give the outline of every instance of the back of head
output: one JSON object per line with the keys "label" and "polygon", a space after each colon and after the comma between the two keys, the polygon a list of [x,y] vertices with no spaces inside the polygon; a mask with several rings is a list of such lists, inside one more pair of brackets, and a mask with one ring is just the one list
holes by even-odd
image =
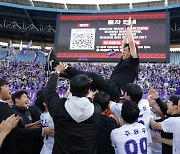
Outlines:
{"label": "back of head", "polygon": [[123,119],[126,123],[134,123],[137,119],[139,117],[139,113],[140,111],[137,104],[136,103],[136,102],[126,100],[126,102],[125,100],[122,106],[121,115]]}
{"label": "back of head", "polygon": [[90,88],[90,83],[89,78],[88,76],[83,74],[80,74],[76,76],[71,79],[70,84],[70,92],[71,92],[73,96],[81,97],[85,97],[87,95]]}
{"label": "back of head", "polygon": [[130,96],[131,100],[132,101],[136,102],[138,105],[138,102],[142,99],[143,93],[143,92],[140,86],[136,84],[130,83],[128,83],[125,89],[125,92],[127,92],[127,95]]}
{"label": "back of head", "polygon": [[8,85],[8,83],[5,79],[1,78],[0,79],[0,89],[1,91],[1,87],[5,85]]}
{"label": "back of head", "polygon": [[180,96],[175,95],[171,95],[173,96],[170,96],[169,101],[172,101],[173,105],[178,105],[179,99],[180,101]]}
{"label": "back of head", "polygon": [[36,95],[36,99],[37,98],[42,95],[44,95],[44,89],[40,89],[42,90],[38,90]]}
{"label": "back of head", "polygon": [[93,101],[99,104],[103,112],[107,109],[110,101],[110,95],[105,93],[104,91],[98,91],[100,92],[96,93],[94,98]]}
{"label": "back of head", "polygon": [[44,91],[45,90],[39,90],[36,96],[37,97],[35,101],[35,106],[36,104],[37,108],[38,106],[42,113],[43,112],[44,112],[46,108],[45,107],[44,102],[45,104]]}
{"label": "back of head", "polygon": [[15,99],[20,99],[23,94],[26,94],[28,97],[28,93],[25,91],[21,90],[21,91],[16,92],[11,96],[13,97],[11,97],[14,104],[16,103]]}

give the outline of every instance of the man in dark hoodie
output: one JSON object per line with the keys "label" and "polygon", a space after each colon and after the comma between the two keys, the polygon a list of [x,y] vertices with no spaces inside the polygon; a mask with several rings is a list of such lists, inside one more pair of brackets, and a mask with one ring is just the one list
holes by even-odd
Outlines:
{"label": "man in dark hoodie", "polygon": [[53,72],[49,80],[45,89],[45,98],[46,102],[49,112],[52,117],[54,122],[55,132],[54,136],[55,140],[53,150],[53,154],[93,154],[97,154],[96,145],[96,137],[98,129],[100,122],[101,110],[100,106],[96,103],[92,103],[88,97],[89,90],[90,86],[90,81],[87,75],[80,74],[72,78],[70,82],[70,92],[73,94],[67,98],[67,92],[64,97],[65,98],[60,98],[56,91],[56,87],[59,74],[65,70],[64,66],[59,64],[56,68],[54,74]]}

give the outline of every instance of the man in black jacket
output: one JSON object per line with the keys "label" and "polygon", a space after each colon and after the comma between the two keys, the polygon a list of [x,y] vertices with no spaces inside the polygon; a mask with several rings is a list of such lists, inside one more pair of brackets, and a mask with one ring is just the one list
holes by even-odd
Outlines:
{"label": "man in black jacket", "polygon": [[[92,83],[93,89],[97,89],[99,91],[103,91],[110,95],[112,101],[114,101],[118,100],[120,96],[122,96],[126,86],[129,83],[133,83],[137,77],[139,72],[139,58],[137,48],[131,31],[132,23],[131,18],[129,18],[128,23],[126,26],[126,33],[124,38],[122,42],[122,57],[121,57],[119,62],[115,68],[109,80],[105,79],[104,79],[99,75],[93,72],[87,72],[79,70],[73,67],[67,67],[63,74],[61,74],[62,77],[71,78],[79,74],[85,74],[90,78],[92,79]],[[48,56],[46,67],[45,67],[48,71],[53,69],[59,62],[55,57],[54,53],[51,51]]]}
{"label": "man in black jacket", "polygon": [[[17,127],[12,130],[6,137],[0,149],[0,154],[17,154],[17,149],[16,145],[19,141],[23,141],[26,142],[27,140],[31,140],[37,138],[43,134],[44,132],[45,134],[50,130],[40,128],[32,129],[27,129],[22,126],[23,125],[18,124]],[[8,100],[11,98],[10,89],[6,80],[1,78],[0,79],[0,123],[4,120],[8,118],[10,116],[14,114],[14,112],[10,106],[6,103],[6,100]]]}
{"label": "man in black jacket", "polygon": [[71,79],[70,84],[70,92],[73,94],[67,98],[67,92],[64,97],[65,98],[60,98],[56,91],[56,87],[59,74],[65,70],[64,66],[59,64],[56,68],[56,71],[51,76],[45,88],[45,98],[46,102],[49,112],[53,119],[55,128],[55,132],[54,136],[55,140],[53,150],[53,154],[96,154],[96,137],[98,129],[100,122],[101,110],[100,106],[96,103],[92,103],[87,97],[88,93],[89,93],[90,83],[88,76],[82,74],[78,75]]}

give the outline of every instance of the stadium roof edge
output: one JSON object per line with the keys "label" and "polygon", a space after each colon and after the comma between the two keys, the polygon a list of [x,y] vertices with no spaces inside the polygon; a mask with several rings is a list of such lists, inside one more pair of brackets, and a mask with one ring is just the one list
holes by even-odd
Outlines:
{"label": "stadium roof edge", "polygon": [[50,8],[42,7],[28,6],[16,4],[8,3],[4,2],[0,2],[0,5],[3,6],[12,7],[22,9],[35,10],[40,11],[44,11],[55,12],[64,13],[62,12],[67,13],[67,12],[70,13],[124,13],[133,12],[150,11],[164,10],[169,9],[176,8],[180,7],[180,4],[176,4],[165,6],[159,6],[151,7],[141,8],[125,9],[115,9],[99,10],[88,10],[72,9],[64,9]]}

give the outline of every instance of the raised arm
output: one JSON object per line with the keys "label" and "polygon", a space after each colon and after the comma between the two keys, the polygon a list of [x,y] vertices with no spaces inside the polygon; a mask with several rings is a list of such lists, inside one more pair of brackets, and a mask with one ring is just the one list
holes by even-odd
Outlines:
{"label": "raised arm", "polygon": [[159,96],[159,94],[157,93],[158,92],[153,89],[152,88],[149,92],[149,95],[153,96],[153,97],[156,101],[158,105],[160,108],[160,109],[164,115],[167,115],[167,107],[166,103],[163,103]]}
{"label": "raised arm", "polygon": [[45,100],[46,100],[45,102],[48,108],[49,112],[52,117],[54,117],[59,106],[59,104],[62,99],[60,99],[60,98],[57,92],[56,93],[56,88],[58,79],[58,75],[59,77],[60,73],[63,73],[65,69],[65,66],[63,64],[59,64],[59,66],[58,64],[55,70],[55,73],[52,73],[51,77],[50,77],[48,82],[45,88]]}
{"label": "raised arm", "polygon": [[125,33],[125,35],[123,39],[121,47],[122,52],[123,54],[124,47],[127,42],[128,44],[127,39],[127,33]]}
{"label": "raised arm", "polygon": [[156,122],[153,117],[152,119],[151,117],[150,122],[151,126],[153,130],[163,130],[162,127],[162,123],[160,122]]}
{"label": "raised arm", "polygon": [[172,139],[168,139],[156,136],[154,136],[152,137],[153,141],[153,142],[158,143],[162,143],[172,146],[173,144],[173,140]]}
{"label": "raised arm", "polygon": [[129,45],[130,49],[131,56],[134,58],[137,58],[138,56],[138,54],[136,48],[134,39],[132,33],[132,28],[131,30],[132,24],[131,18],[130,16],[126,26],[126,32]]}

